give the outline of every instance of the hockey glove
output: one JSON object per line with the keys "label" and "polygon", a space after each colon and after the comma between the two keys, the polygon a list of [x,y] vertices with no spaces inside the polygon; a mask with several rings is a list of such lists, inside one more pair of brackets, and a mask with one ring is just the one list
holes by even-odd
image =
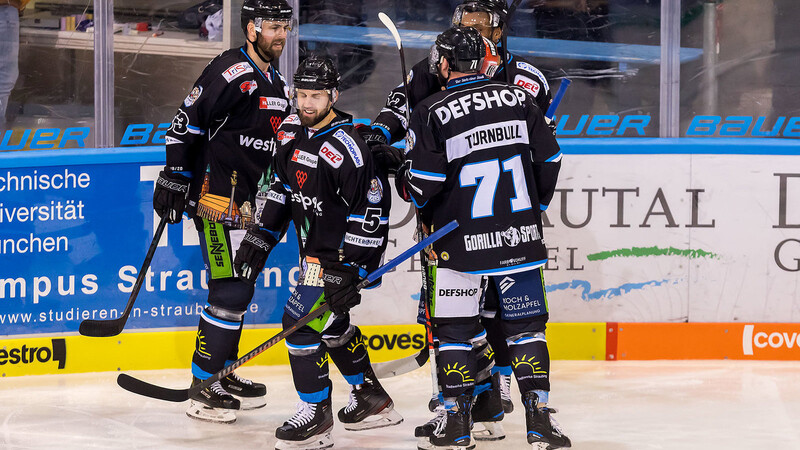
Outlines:
{"label": "hockey glove", "polygon": [[383,132],[378,129],[372,127],[368,125],[360,124],[356,126],[356,129],[363,140],[371,147],[381,144],[385,145],[388,144],[387,138]]}
{"label": "hockey glove", "polygon": [[378,170],[385,174],[396,174],[398,169],[401,167],[404,161],[404,155],[402,150],[392,146],[383,144],[376,144],[370,148]]}
{"label": "hockey glove", "polygon": [[277,240],[269,233],[262,231],[251,231],[246,233],[235,255],[234,262],[234,268],[238,274],[241,280],[254,284],[263,269],[271,250],[277,244]]}
{"label": "hockey glove", "polygon": [[545,117],[545,120],[548,126],[552,132],[555,137],[556,135],[557,123],[554,117],[549,119]]}
{"label": "hockey glove", "polygon": [[359,304],[361,300],[361,296],[356,287],[360,280],[358,268],[344,264],[340,263],[329,265],[323,269],[324,295],[326,302],[329,304],[331,311],[337,314],[345,314],[353,307]]}
{"label": "hockey glove", "polygon": [[395,187],[399,196],[406,202],[411,202],[412,200],[410,195],[408,191],[405,186],[405,179],[408,175],[408,164],[404,164],[395,172]]}
{"label": "hockey glove", "polygon": [[188,177],[162,169],[156,182],[153,198],[153,208],[160,218],[167,214],[167,223],[174,224],[181,222],[184,210],[190,182]]}

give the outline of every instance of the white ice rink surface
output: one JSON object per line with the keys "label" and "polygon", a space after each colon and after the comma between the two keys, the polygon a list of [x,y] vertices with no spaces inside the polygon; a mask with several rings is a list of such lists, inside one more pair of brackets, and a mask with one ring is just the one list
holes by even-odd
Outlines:
{"label": "white ice rink surface", "polygon": [[[679,361],[627,362],[553,361],[551,405],[559,409],[558,418],[575,449],[800,449],[800,362]],[[116,373],[0,378],[0,449],[60,449],[117,448],[154,449],[274,448],[274,429],[293,413],[296,396],[287,367],[278,367],[243,367],[239,374],[268,384],[268,406],[258,410],[239,413],[235,425],[210,424],[190,419],[184,413],[187,404],[168,403],[141,397],[124,391],[115,384]],[[414,427],[431,417],[426,407],[430,392],[429,372],[427,368],[383,382],[406,421],[399,426],[357,433],[345,431],[338,423],[333,434],[337,449],[415,449]],[[524,416],[518,401],[514,402],[517,409],[503,421],[508,437],[495,443],[479,443],[477,449],[529,449],[524,440]],[[189,381],[188,370],[130,372],[138,378],[173,388],[186,388]],[[340,375],[332,372],[334,412],[346,404],[348,391]]]}

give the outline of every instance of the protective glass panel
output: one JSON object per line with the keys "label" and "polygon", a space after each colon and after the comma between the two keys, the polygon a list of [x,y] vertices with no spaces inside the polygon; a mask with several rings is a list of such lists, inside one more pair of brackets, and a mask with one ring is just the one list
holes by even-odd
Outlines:
{"label": "protective glass panel", "polygon": [[796,30],[800,19],[800,9],[794,0],[767,0],[755,2],[745,0],[715,1],[694,0],[688,7],[682,25],[682,46],[703,48],[703,57],[682,66],[681,79],[681,131],[683,136],[692,137],[710,136],[737,137],[800,137],[800,84],[796,75],[800,69],[800,33]]}
{"label": "protective glass panel", "polygon": [[94,75],[92,19],[92,0],[39,0],[27,2],[23,0],[24,8],[20,16],[14,6],[0,5],[0,106],[7,97],[5,125],[0,117],[0,150],[65,148],[93,146],[94,141],[91,131],[94,120]]}

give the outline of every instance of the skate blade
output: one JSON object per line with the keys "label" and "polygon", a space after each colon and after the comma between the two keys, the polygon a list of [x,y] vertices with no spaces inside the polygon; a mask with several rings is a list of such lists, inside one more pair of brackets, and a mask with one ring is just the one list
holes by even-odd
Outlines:
{"label": "skate blade", "polygon": [[330,431],[328,431],[320,435],[316,435],[302,441],[297,441],[277,440],[275,447],[276,450],[317,450],[329,448],[334,446]]}
{"label": "skate blade", "polygon": [[472,431],[472,435],[475,440],[482,441],[495,441],[504,439],[506,436],[503,426],[500,422],[475,422]]}
{"label": "skate blade", "polygon": [[465,446],[436,446],[430,442],[429,438],[418,437],[417,449],[420,450],[474,450],[476,447],[475,440],[471,438],[469,443]]}
{"label": "skate blade", "polygon": [[240,400],[240,410],[252,410],[261,408],[266,406],[267,402],[265,397],[242,397],[234,395],[234,397]]}
{"label": "skate blade", "polygon": [[403,422],[403,417],[391,407],[388,407],[381,411],[377,414],[367,417],[361,421],[354,423],[344,423],[343,425],[346,430],[351,431],[361,431],[387,427],[397,425]]}
{"label": "skate blade", "polygon": [[213,423],[230,424],[234,423],[236,420],[236,416],[233,410],[216,408],[213,408],[199,402],[192,400],[189,407],[186,412],[186,415],[194,419]]}

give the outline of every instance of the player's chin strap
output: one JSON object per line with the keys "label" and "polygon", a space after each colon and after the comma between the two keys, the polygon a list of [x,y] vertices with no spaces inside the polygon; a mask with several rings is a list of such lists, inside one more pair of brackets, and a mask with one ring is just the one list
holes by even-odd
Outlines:
{"label": "player's chin strap", "polygon": [[[248,38],[247,40],[252,46],[256,54],[264,63],[269,64],[274,60],[274,58],[270,59],[267,59],[266,55],[262,54],[257,44],[257,38],[256,39],[255,41],[250,41]],[[260,31],[257,31],[257,36],[260,34]]]}

